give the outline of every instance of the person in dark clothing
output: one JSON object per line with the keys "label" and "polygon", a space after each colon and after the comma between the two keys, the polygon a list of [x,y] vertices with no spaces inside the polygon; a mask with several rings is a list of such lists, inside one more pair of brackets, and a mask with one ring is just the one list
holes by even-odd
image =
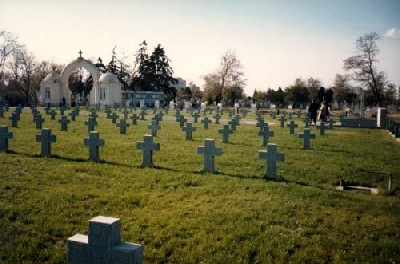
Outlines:
{"label": "person in dark clothing", "polygon": [[310,105],[308,109],[310,120],[311,118],[311,125],[313,121],[314,123],[315,124],[316,124],[317,116],[317,112],[319,108],[320,107],[318,103],[317,103],[313,100],[312,100]]}

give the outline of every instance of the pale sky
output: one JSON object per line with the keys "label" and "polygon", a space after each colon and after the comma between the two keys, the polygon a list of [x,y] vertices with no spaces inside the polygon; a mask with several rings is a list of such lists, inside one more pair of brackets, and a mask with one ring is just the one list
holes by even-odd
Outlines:
{"label": "pale sky", "polygon": [[366,33],[377,32],[382,36],[378,43],[380,50],[378,67],[386,73],[389,81],[400,86],[400,0],[196,0],[6,0],[0,0],[0,28],[17,34],[20,42],[40,60],[47,60],[62,64],[67,64],[78,57],[78,51],[82,49],[84,58],[96,58],[100,56],[106,62],[110,61],[112,48],[117,45],[117,57],[127,56],[126,63],[133,64],[133,57],[144,39],[148,44],[150,54],[159,42],[164,48],[174,70],[174,77],[180,77],[202,86],[202,76],[212,72],[219,66],[221,57],[227,50],[234,50],[243,65],[243,69],[247,83],[245,90],[247,95],[252,95],[254,89],[261,90],[283,88],[289,86],[298,77],[305,79],[309,77],[320,78],[324,86],[328,87],[332,85],[336,73],[344,74],[343,60],[354,54],[355,40]]}

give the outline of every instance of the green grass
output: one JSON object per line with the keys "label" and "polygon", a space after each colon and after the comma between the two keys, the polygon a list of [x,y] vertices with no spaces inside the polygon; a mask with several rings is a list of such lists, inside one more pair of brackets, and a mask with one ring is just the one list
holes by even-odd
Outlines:
{"label": "green grass", "polygon": [[[394,173],[394,186],[400,186],[400,146],[385,130],[338,128],[326,131],[326,136],[319,136],[318,131],[312,127],[318,138],[311,143],[313,150],[301,151],[302,143],[295,135],[289,135],[288,128],[279,128],[278,121],[265,117],[275,135],[270,141],[278,144],[278,152],[285,152],[285,162],[278,162],[278,171],[281,181],[264,180],[264,162],[258,159],[258,150],[262,149],[257,127],[244,122],[254,122],[255,116],[250,113],[230,138],[231,143],[223,144],[218,130],[222,125],[211,124],[209,130],[204,130],[201,123],[195,124],[197,128],[192,141],[185,141],[185,135],[174,120],[172,111],[161,123],[161,129],[154,141],[161,144],[161,150],[154,153],[153,158],[156,168],[140,168],[142,153],[135,149],[136,142],[143,140],[143,135],[150,133],[146,126],[150,121],[139,121],[138,125],[129,127],[126,135],[120,135],[117,127],[101,112],[97,128],[106,145],[100,151],[101,163],[88,162],[88,150],[82,143],[88,132],[84,124],[88,114],[83,110],[75,122],[70,123],[68,132],[60,132],[60,125],[46,116],[44,126],[50,128],[57,136],[57,142],[52,145],[52,158],[39,158],[40,144],[34,140],[37,130],[27,109],[21,116],[20,128],[9,128],[15,134],[9,144],[12,153],[0,153],[0,263],[65,263],[66,239],[76,233],[87,233],[88,220],[97,215],[111,216],[122,218],[122,240],[143,244],[145,263],[324,263],[400,263],[400,200],[397,191],[378,195],[335,191],[334,186],[339,179],[383,189],[387,183],[386,176],[374,174],[369,171]],[[215,158],[218,174],[201,174],[202,157],[196,153],[196,147],[202,145],[205,138],[215,138],[217,146],[223,149],[224,155]],[[294,118],[301,128],[295,132],[299,134],[303,127],[301,120]],[[0,119],[0,124],[12,125],[8,119]],[[228,122],[226,113],[222,122]]]}

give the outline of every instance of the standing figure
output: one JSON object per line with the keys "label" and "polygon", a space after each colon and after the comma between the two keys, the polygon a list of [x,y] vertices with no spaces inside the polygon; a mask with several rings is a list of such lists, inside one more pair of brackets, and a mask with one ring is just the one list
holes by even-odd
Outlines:
{"label": "standing figure", "polygon": [[310,120],[311,118],[311,125],[313,121],[315,125],[316,124],[317,116],[317,112],[319,108],[319,104],[317,103],[313,100],[312,100],[310,105],[308,109]]}

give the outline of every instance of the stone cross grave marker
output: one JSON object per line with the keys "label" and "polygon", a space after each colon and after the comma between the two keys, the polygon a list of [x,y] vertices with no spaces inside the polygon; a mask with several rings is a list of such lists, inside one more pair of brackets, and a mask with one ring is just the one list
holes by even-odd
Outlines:
{"label": "stone cross grave marker", "polygon": [[216,124],[220,124],[219,120],[220,120],[221,117],[219,113],[218,112],[214,115],[215,123]]}
{"label": "stone cross grave marker", "polygon": [[47,128],[43,128],[41,131],[41,134],[37,134],[36,137],[36,141],[41,143],[41,156],[44,157],[50,157],[51,155],[51,144],[52,142],[56,142],[56,135],[55,135],[51,133],[51,129]]}
{"label": "stone cross grave marker", "polygon": [[294,121],[290,121],[289,125],[288,123],[287,126],[289,129],[290,134],[294,134],[295,132],[295,128],[299,127],[298,126]]}
{"label": "stone cross grave marker", "polygon": [[210,121],[208,117],[203,117],[205,118],[201,121],[204,125],[204,129],[208,129],[209,122],[210,123],[212,123],[212,121],[211,119]]}
{"label": "stone cross grave marker", "polygon": [[8,131],[8,127],[4,125],[0,125],[0,152],[8,152],[8,141],[13,137],[13,133]]}
{"label": "stone cross grave marker", "polygon": [[266,125],[265,124],[261,131],[258,132],[258,135],[261,136],[262,136],[262,146],[267,146],[267,145],[269,142],[269,138],[273,136],[274,136],[274,132],[269,130],[269,127]]}
{"label": "stone cross grave marker", "polygon": [[187,118],[186,120],[183,115],[179,115],[178,121],[180,125],[180,127],[183,127],[185,122],[187,122]]}
{"label": "stone cross grave marker", "polygon": [[132,121],[132,125],[137,125],[137,122],[138,118],[136,114],[132,114],[130,118]]}
{"label": "stone cross grave marker", "polygon": [[157,114],[152,117],[152,122],[154,122],[158,125],[160,124],[158,123],[162,120],[161,119],[159,115],[159,114]]}
{"label": "stone cross grave marker", "polygon": [[116,126],[120,128],[120,134],[126,134],[126,128],[129,127],[129,123],[126,122],[126,119],[120,119],[120,123],[116,124],[118,125]]}
{"label": "stone cross grave marker", "polygon": [[97,126],[97,121],[91,116],[87,119],[89,120],[85,122],[85,124],[88,128],[88,133],[91,133],[89,132],[94,131],[96,124]]}
{"label": "stone cross grave marker", "polygon": [[277,152],[277,145],[274,143],[268,143],[267,150],[260,150],[259,153],[259,159],[261,159],[266,161],[266,171],[265,175],[267,178],[271,178],[275,179],[277,178],[276,173],[276,162],[279,161],[284,161],[285,155],[284,157],[284,153],[281,153]]}
{"label": "stone cross grave marker", "polygon": [[288,114],[288,119],[291,120],[292,118],[292,114],[294,113],[290,112]]}
{"label": "stone cross grave marker", "polygon": [[112,111],[110,108],[106,108],[105,110],[106,116],[107,119],[111,119],[111,115]]}
{"label": "stone cross grave marker", "polygon": [[200,115],[199,114],[197,111],[192,115],[194,122],[194,123],[198,123],[198,119]]}
{"label": "stone cross grave marker", "polygon": [[97,120],[98,114],[97,116],[96,110],[92,110],[89,115],[89,117],[92,117],[96,122]]}
{"label": "stone cross grave marker", "polygon": [[116,122],[119,117],[119,115],[114,112],[111,114],[112,123],[116,124]]}
{"label": "stone cross grave marker", "polygon": [[67,116],[61,116],[61,119],[57,122],[61,124],[61,131],[68,131],[68,123],[70,123],[70,120],[68,120]]}
{"label": "stone cross grave marker", "polygon": [[234,131],[230,129],[228,124],[223,125],[223,128],[219,129],[218,132],[220,134],[222,134],[222,143],[228,143],[229,141],[229,134],[232,134],[233,132]]}
{"label": "stone cross grave marker", "polygon": [[[259,132],[263,132],[261,131],[263,130],[265,126],[265,122],[264,118],[258,118],[257,120],[256,127],[259,127]],[[268,127],[268,124],[267,125]]]}
{"label": "stone cross grave marker", "polygon": [[67,243],[67,263],[82,264],[141,264],[143,261],[143,247],[139,244],[130,243],[121,241],[121,237],[120,233],[121,229],[121,223],[119,218],[98,216],[91,219],[89,223],[88,235],[78,234],[68,238]]}
{"label": "stone cross grave marker", "polygon": [[240,115],[236,115],[235,117],[236,123],[239,127],[240,124],[240,119],[241,119]]}
{"label": "stone cross grave marker", "polygon": [[320,132],[320,135],[325,135],[325,131],[328,127],[325,126],[327,125],[323,122],[320,122],[320,124],[321,125],[317,126],[317,130],[318,128]]}
{"label": "stone cross grave marker", "polygon": [[76,116],[79,116],[80,112],[80,108],[79,105],[77,105],[74,110]]}
{"label": "stone cross grave marker", "polygon": [[135,148],[143,151],[143,160],[141,166],[144,167],[153,167],[153,161],[152,157],[153,155],[153,151],[159,151],[160,149],[160,144],[158,143],[153,143],[153,137],[150,135],[144,135],[144,141],[138,141]]}
{"label": "stone cross grave marker", "polygon": [[337,121],[334,121],[331,117],[329,120],[329,129],[333,129],[334,125],[336,122]]}
{"label": "stone cross grave marker", "polygon": [[45,120],[42,118],[41,114],[37,114],[35,117],[36,130],[37,129],[42,129],[42,124],[43,124]]}
{"label": "stone cross grave marker", "polygon": [[311,123],[311,119],[307,116],[306,116],[303,121],[304,123],[304,127],[307,128],[309,127]]}
{"label": "stone cross grave marker", "polygon": [[65,109],[64,105],[63,107],[62,105],[59,110],[60,111],[60,115],[64,115]]}
{"label": "stone cross grave marker", "polygon": [[234,131],[236,131],[236,129],[237,123],[235,122],[237,122],[235,118],[231,119],[231,121],[228,121],[228,124],[231,125],[231,129]]}
{"label": "stone cross grave marker", "polygon": [[18,127],[18,119],[19,121],[18,114],[15,112],[13,112],[10,118],[9,116],[9,120],[10,119],[12,123],[12,127]]}
{"label": "stone cross grave marker", "polygon": [[284,124],[286,120],[284,115],[281,115],[279,119],[280,123],[280,127],[284,127]]}
{"label": "stone cross grave marker", "polygon": [[57,114],[57,113],[53,108],[50,112],[51,120],[55,120],[55,118]]}
{"label": "stone cross grave marker", "polygon": [[157,131],[162,127],[155,121],[151,121],[153,122],[150,124],[148,124],[148,129],[152,130],[151,131],[151,135],[154,137],[158,136],[157,135]]}
{"label": "stone cross grave marker", "polygon": [[188,122],[183,128],[182,126],[182,131],[185,131],[186,139],[187,140],[192,140],[192,132],[196,131],[196,127],[194,127],[193,128],[192,123]]}
{"label": "stone cross grave marker", "polygon": [[129,114],[128,110],[125,108],[123,112],[123,119],[127,119],[128,118],[128,114]]}
{"label": "stone cross grave marker", "polygon": [[140,120],[145,120],[146,111],[142,109],[142,111],[141,109],[139,116],[140,114]]}
{"label": "stone cross grave marker", "polygon": [[303,150],[309,150],[310,148],[310,140],[316,138],[316,136],[315,134],[311,134],[311,132],[310,128],[304,128],[304,130],[303,134],[299,134],[298,138],[303,138]]}
{"label": "stone cross grave marker", "polygon": [[104,139],[100,139],[100,135],[98,131],[91,131],[89,135],[89,138],[85,138],[84,141],[84,146],[90,147],[89,148],[89,160],[95,162],[96,162],[100,161],[99,154],[99,147],[101,147],[105,145]]}
{"label": "stone cross grave marker", "polygon": [[73,110],[68,114],[71,118],[71,121],[75,121],[76,119],[76,115],[77,117],[75,110]]}
{"label": "stone cross grave marker", "polygon": [[215,141],[212,139],[206,139],[205,142],[204,146],[201,146],[197,147],[197,153],[199,154],[203,154],[204,158],[204,162],[202,172],[216,173],[215,162],[215,156],[219,156],[223,153],[221,148],[216,148],[215,145]]}

